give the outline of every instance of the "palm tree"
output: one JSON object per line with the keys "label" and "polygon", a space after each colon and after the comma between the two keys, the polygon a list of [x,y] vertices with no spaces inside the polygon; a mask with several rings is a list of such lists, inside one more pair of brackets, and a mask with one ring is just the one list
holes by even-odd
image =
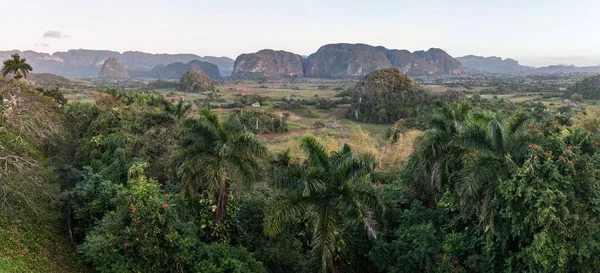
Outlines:
{"label": "palm tree", "polygon": [[184,103],[183,99],[181,97],[180,100],[174,105],[169,102],[165,100],[163,100],[163,104],[166,112],[171,115],[175,117],[179,120],[186,117],[186,116],[189,112],[191,109],[192,105],[188,103]]}
{"label": "palm tree", "polygon": [[464,150],[460,146],[453,145],[452,141],[458,134],[468,116],[471,107],[466,102],[459,104],[456,108],[446,104],[440,105],[433,114],[429,121],[429,130],[421,137],[417,146],[415,152],[409,161],[408,166],[414,178],[421,180],[429,180],[432,188],[444,186],[451,178],[452,174],[461,168],[461,159],[464,154]]}
{"label": "palm tree", "polygon": [[189,195],[195,195],[204,190],[214,195],[217,201],[215,216],[217,225],[221,225],[223,221],[228,197],[232,188],[258,181],[263,178],[265,171],[264,159],[267,153],[267,149],[259,138],[241,126],[227,122],[222,124],[217,114],[207,109],[203,109],[198,117],[185,119],[182,124],[181,139],[175,156],[176,172],[181,182],[183,194]]}
{"label": "palm tree", "polygon": [[1,71],[3,79],[9,74],[15,74],[14,78],[18,80],[22,77],[27,78],[28,73],[34,69],[27,63],[25,58],[21,59],[20,54],[13,54],[10,59],[4,61],[2,70]]}
{"label": "palm tree", "polygon": [[460,182],[457,186],[457,191],[461,199],[461,205],[464,211],[471,215],[478,213],[487,227],[493,229],[495,216],[494,211],[490,210],[490,204],[498,193],[498,183],[500,179],[509,177],[516,167],[524,163],[528,154],[528,149],[534,147],[532,143],[537,143],[536,137],[525,129],[528,119],[526,115],[517,110],[506,122],[500,115],[490,112],[473,114],[470,121],[465,125],[454,139],[453,144],[471,152],[465,161],[464,167],[460,172]]}
{"label": "palm tree", "polygon": [[306,137],[301,140],[300,147],[309,158],[302,164],[293,164],[278,170],[273,181],[274,186],[282,190],[282,194],[277,200],[277,205],[267,214],[265,230],[269,235],[274,236],[282,232],[285,224],[302,218],[309,219],[313,226],[312,241],[312,249],[316,256],[320,258],[323,272],[329,271],[336,272],[335,260],[338,237],[337,233],[342,225],[363,225],[369,238],[376,238],[378,233],[376,217],[382,213],[384,207],[374,186],[368,179],[374,167],[374,157],[366,155],[356,156],[348,145],[344,145],[339,151],[328,154],[323,146],[313,137]]}

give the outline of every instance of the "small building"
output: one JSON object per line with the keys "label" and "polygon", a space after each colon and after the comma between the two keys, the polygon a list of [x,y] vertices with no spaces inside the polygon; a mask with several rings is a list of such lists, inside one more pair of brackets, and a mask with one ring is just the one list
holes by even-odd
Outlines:
{"label": "small building", "polygon": [[253,107],[260,107],[261,106],[259,102],[256,102],[251,105]]}

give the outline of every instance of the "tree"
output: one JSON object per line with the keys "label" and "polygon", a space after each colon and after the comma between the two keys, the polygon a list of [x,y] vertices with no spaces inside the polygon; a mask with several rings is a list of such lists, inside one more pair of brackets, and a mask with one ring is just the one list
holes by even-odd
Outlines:
{"label": "tree", "polygon": [[536,146],[531,142],[536,142],[536,135],[540,135],[544,132],[536,127],[535,123],[531,125],[532,132],[525,130],[528,118],[524,113],[517,111],[505,122],[501,115],[490,112],[476,113],[472,115],[470,121],[461,129],[459,134],[453,139],[453,144],[463,148],[467,153],[463,161],[464,166],[459,175],[457,189],[463,210],[468,215],[478,212],[481,218],[489,228],[493,228],[495,212],[490,209],[490,204],[498,193],[498,184],[500,180],[509,177],[515,165],[522,165],[528,154],[528,150]]}
{"label": "tree", "polygon": [[374,186],[368,179],[374,167],[374,160],[372,156],[366,155],[356,156],[346,143],[339,151],[328,154],[323,146],[314,137],[306,137],[301,140],[300,147],[309,158],[302,164],[289,165],[278,170],[272,183],[276,187],[282,190],[282,194],[276,200],[277,205],[266,215],[266,232],[272,236],[283,232],[284,224],[300,219],[309,219],[313,226],[312,246],[315,256],[321,260],[322,271],[326,272],[328,267],[332,272],[337,272],[335,261],[338,244],[338,233],[342,225],[362,225],[370,238],[376,238],[378,231],[377,217],[383,210],[383,204]]}
{"label": "tree", "polygon": [[217,114],[208,109],[203,109],[198,117],[185,119],[182,124],[181,139],[175,156],[176,172],[181,184],[183,193],[187,195],[195,195],[203,189],[216,196],[217,206],[215,211],[216,223],[220,226],[224,218],[227,199],[231,189],[246,184],[258,181],[262,178],[265,172],[264,159],[267,153],[267,149],[258,137],[247,130],[241,125],[229,122],[222,123]]}
{"label": "tree", "polygon": [[18,80],[22,77],[27,78],[28,73],[34,69],[27,63],[25,58],[22,59],[19,54],[13,54],[10,59],[4,61],[4,65],[1,71],[3,79],[9,74],[14,74],[14,78]]}
{"label": "tree", "polygon": [[128,187],[119,187],[113,203],[117,205],[103,217],[87,235],[85,242],[78,248],[87,261],[92,263],[95,270],[99,272],[254,272],[264,272],[262,264],[253,258],[251,253],[244,248],[231,246],[227,244],[205,244],[200,241],[202,230],[200,223],[194,220],[189,200],[183,199],[179,193],[162,194],[159,182],[144,176],[144,169],[149,165],[142,163],[133,166],[128,173]]}
{"label": "tree", "polygon": [[429,130],[422,136],[414,154],[409,162],[409,167],[412,171],[413,176],[418,179],[429,180],[432,187],[440,186],[448,181],[452,173],[460,168],[460,158],[464,153],[463,149],[452,144],[452,140],[458,135],[460,129],[467,118],[471,107],[466,103],[461,103],[456,107],[452,107],[448,105],[441,105],[434,113],[429,121]]}
{"label": "tree", "polygon": [[192,105],[188,103],[184,103],[183,99],[181,99],[176,103],[178,104],[172,104],[163,99],[162,103],[166,112],[180,120],[186,117],[186,115],[190,112]]}

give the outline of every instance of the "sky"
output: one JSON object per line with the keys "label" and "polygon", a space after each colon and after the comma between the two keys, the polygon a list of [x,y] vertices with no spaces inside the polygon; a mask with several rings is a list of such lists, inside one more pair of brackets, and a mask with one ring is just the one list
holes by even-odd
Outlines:
{"label": "sky", "polygon": [[494,56],[517,59],[523,65],[540,66],[555,64],[600,65],[600,15],[600,0],[573,0],[569,1],[547,0],[409,0],[372,0],[368,1],[350,0],[304,0],[300,1],[274,0],[100,0],[0,0],[3,22],[16,22],[3,28],[0,38],[0,50],[32,50],[49,53],[74,49],[102,49],[120,51],[142,51],[152,53],[192,53],[204,56],[225,56],[235,59],[239,54],[254,52],[265,48],[290,51],[302,55],[309,55],[327,43],[363,43],[397,49],[424,50],[434,47],[443,49],[455,57],[467,55]]}

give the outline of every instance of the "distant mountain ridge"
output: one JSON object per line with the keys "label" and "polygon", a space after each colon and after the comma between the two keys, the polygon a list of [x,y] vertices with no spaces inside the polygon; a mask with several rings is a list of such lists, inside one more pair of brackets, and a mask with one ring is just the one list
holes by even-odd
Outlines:
{"label": "distant mountain ridge", "polygon": [[373,46],[365,44],[354,44],[341,43],[324,45],[316,52],[305,58],[297,54],[285,51],[263,50],[254,53],[242,54],[235,60],[233,78],[242,79],[271,78],[300,77],[327,78],[356,78],[364,76],[373,71],[385,68],[393,67],[410,76],[447,75],[459,75],[465,72],[460,62],[449,55],[441,49],[433,48],[426,51],[420,51],[410,52],[406,50],[387,49],[381,46]]}
{"label": "distant mountain ridge", "polygon": [[152,78],[165,79],[179,79],[185,72],[192,71],[201,72],[205,74],[213,80],[220,80],[221,76],[220,71],[218,66],[212,63],[197,60],[193,60],[188,63],[177,62],[166,65],[160,64],[153,67],[151,71],[131,70],[130,73],[132,77]]}
{"label": "distant mountain ridge", "polygon": [[111,58],[115,59],[128,70],[133,71],[149,71],[157,65],[166,65],[177,62],[188,63],[194,60],[202,61],[214,64],[218,67],[222,75],[229,75],[233,69],[234,60],[226,57],[219,57],[207,56],[203,57],[193,54],[154,54],[136,51],[128,51],[121,53],[115,51],[103,50],[94,50],[79,49],[63,52],[56,52],[52,54],[35,52],[36,51],[21,51],[17,50],[7,51],[0,51],[0,61],[8,59],[11,54],[18,53],[24,58],[33,66],[36,73],[50,73],[66,77],[75,78],[96,77],[99,73],[103,64],[107,59]]}
{"label": "distant mountain ridge", "polygon": [[600,66],[587,66],[579,67],[572,65],[553,65],[542,67],[521,66],[518,61],[510,58],[504,59],[495,56],[489,57],[484,57],[472,55],[465,56],[456,58],[467,69],[467,73],[472,74],[482,73],[501,74],[551,74],[574,73],[600,73]]}
{"label": "distant mountain ridge", "polygon": [[226,57],[200,56],[193,54],[154,54],[136,51],[119,52],[107,50],[97,50],[77,49],[49,54],[29,50],[25,51],[13,50],[0,52],[0,62],[9,58],[11,54],[18,53],[34,67],[34,73],[48,73],[71,78],[90,78],[98,76],[104,63],[107,59],[113,58],[128,71],[131,77],[170,78],[174,79],[191,70],[203,72],[214,80],[230,76],[239,79],[300,77],[333,78],[357,78],[379,69],[393,67],[410,76],[433,76],[487,73],[494,74],[549,74],[572,73],[600,73],[600,66],[589,66],[579,67],[571,65],[553,65],[539,68],[521,65],[517,60],[497,57],[484,57],[472,55],[454,58],[441,49],[433,48],[426,51],[415,51],[401,50],[363,44],[340,43],[324,45],[316,52],[306,57],[286,51],[262,50],[255,53],[241,54],[236,60]]}
{"label": "distant mountain ridge", "polygon": [[455,58],[470,72],[473,73],[479,72],[494,73],[498,73],[502,74],[507,73],[515,73],[532,72],[536,69],[534,67],[524,66],[520,65],[518,61],[510,58],[504,59],[495,56],[489,57],[484,57],[472,55],[467,55],[467,56]]}

